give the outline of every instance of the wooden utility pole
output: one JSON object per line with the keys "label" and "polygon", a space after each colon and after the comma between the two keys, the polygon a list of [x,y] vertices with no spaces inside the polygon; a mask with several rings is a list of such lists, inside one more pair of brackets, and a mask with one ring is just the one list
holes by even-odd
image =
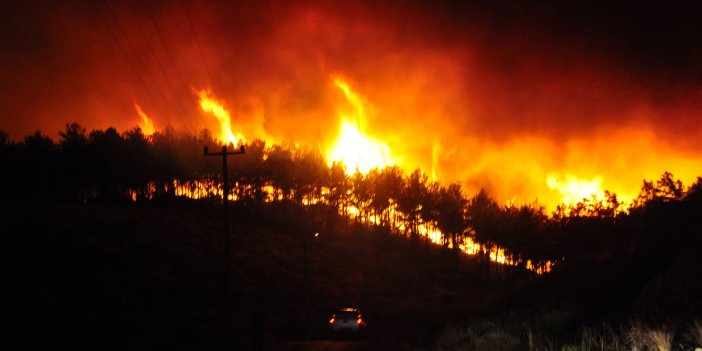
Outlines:
{"label": "wooden utility pole", "polygon": [[[311,335],[309,325],[309,307],[310,303],[309,299],[310,291],[308,276],[308,237],[310,234],[306,232],[303,232],[303,275],[304,297],[304,314],[305,332],[306,340],[311,340]],[[320,233],[316,232],[313,235],[313,239],[318,237]]]}
{"label": "wooden utility pole", "polygon": [[228,204],[229,187],[228,182],[227,157],[231,155],[237,155],[244,154],[245,150],[242,144],[238,150],[232,151],[227,151],[227,146],[222,146],[221,152],[209,152],[208,147],[204,147],[204,156],[222,156],[222,176],[223,202],[225,226],[224,234],[225,250],[225,269],[224,274],[226,322],[226,339],[229,343],[230,349],[233,347],[232,314],[231,291],[232,291],[231,274],[231,260],[230,227]]}

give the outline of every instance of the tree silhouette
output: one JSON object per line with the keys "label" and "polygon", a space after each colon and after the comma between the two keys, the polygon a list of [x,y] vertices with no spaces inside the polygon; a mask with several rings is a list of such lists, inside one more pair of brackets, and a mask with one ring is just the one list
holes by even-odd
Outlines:
{"label": "tree silhouette", "polygon": [[[437,204],[438,212],[437,224],[443,235],[449,237],[454,250],[458,252],[460,240],[465,233],[466,227],[465,207],[467,202],[463,196],[460,183],[453,183],[448,186],[440,188],[439,196]],[[444,240],[445,244],[449,240]]]}
{"label": "tree silhouette", "polygon": [[15,171],[16,173],[16,168],[10,167],[7,165],[16,164],[18,163],[15,159],[16,152],[13,150],[13,146],[10,140],[8,133],[3,130],[0,130],[0,164],[5,165],[0,168],[0,198],[4,198],[9,199],[13,196],[10,185],[13,181]]}
{"label": "tree silhouette", "polygon": [[543,258],[547,252],[547,243],[544,233],[544,226],[547,221],[547,217],[542,206],[535,204],[529,204],[520,206],[508,206],[503,211],[503,224],[498,236],[495,240],[501,246],[517,255],[512,258],[523,266],[527,258]]}
{"label": "tree silhouette", "polygon": [[74,122],[75,123],[66,124],[66,129],[59,132],[60,138],[60,145],[63,151],[69,153],[79,155],[84,151],[87,145],[88,141],[86,134],[86,130],[78,124]]}
{"label": "tree silhouette", "polygon": [[35,133],[24,138],[24,143],[23,154],[19,165],[20,173],[24,177],[27,182],[27,186],[24,190],[30,195],[30,199],[35,201],[48,202],[54,194],[52,191],[55,187],[57,180],[55,176],[56,172],[56,149],[54,143],[48,136],[44,135],[37,131]]}
{"label": "tree silhouette", "polygon": [[489,258],[490,252],[498,243],[501,227],[501,210],[497,204],[487,193],[483,188],[474,197],[469,200],[467,207],[468,224],[473,229],[474,235],[474,239],[485,247],[486,251],[478,252],[481,257],[481,261],[485,266],[486,271],[489,277],[490,265],[490,260]]}
{"label": "tree silhouette", "polygon": [[695,183],[691,184],[686,192],[684,200],[688,202],[695,203],[699,204],[702,200],[702,177],[698,177]]}
{"label": "tree silhouette", "polygon": [[348,207],[351,194],[351,186],[349,178],[346,175],[343,165],[337,162],[334,162],[329,169],[328,185],[329,187],[329,202],[330,206],[339,211],[340,211],[343,216],[348,216]]}
{"label": "tree silhouette", "polygon": [[289,148],[277,145],[275,145],[269,150],[267,159],[265,160],[266,170],[266,174],[271,181],[275,192],[274,199],[282,198],[284,200],[294,200],[292,195],[295,185],[293,175],[293,169],[294,165],[292,155],[292,153]]}
{"label": "tree silhouette", "polygon": [[154,178],[153,175],[151,149],[149,142],[139,127],[124,132],[123,139],[124,141],[122,145],[123,149],[120,155],[115,155],[112,157],[128,157],[128,159],[120,160],[123,165],[124,185],[129,189],[135,191],[136,199],[142,199],[146,197],[148,193],[148,184],[150,180]]}
{"label": "tree silhouette", "polygon": [[[0,130],[0,164],[4,165],[0,169],[0,199],[15,199],[17,196],[16,191],[16,187],[11,186],[11,184],[17,184],[17,177],[19,161],[17,155],[16,147],[9,138],[9,134],[3,130]],[[8,166],[10,165],[15,165],[15,167]]]}
{"label": "tree silhouette", "polygon": [[357,209],[359,213],[358,217],[360,222],[369,223],[369,213],[370,203],[373,197],[370,176],[372,172],[367,176],[365,176],[357,170],[354,174],[352,180],[353,187],[352,188],[352,193],[351,204]]}
{"label": "tree silhouette", "polygon": [[255,139],[245,147],[246,152],[230,160],[233,168],[230,172],[238,186],[236,191],[238,196],[245,201],[252,201],[259,204],[264,202],[268,195],[263,188],[267,183],[265,175],[266,170],[264,160],[266,153],[266,146],[265,142],[259,139]]}
{"label": "tree silhouette", "polygon": [[664,172],[660,179],[656,182],[644,180],[639,195],[634,203],[634,207],[640,207],[645,205],[651,201],[668,202],[681,200],[684,194],[684,189],[681,180],[675,180],[671,172]]}
{"label": "tree silhouette", "polygon": [[431,182],[427,184],[426,191],[422,195],[421,200],[422,206],[420,210],[420,215],[424,222],[430,224],[435,225],[438,220],[439,214],[439,201],[440,185],[436,182]]}
{"label": "tree silhouette", "polygon": [[[279,145],[268,146],[259,139],[246,145],[247,152],[230,163],[230,185],[240,207],[252,206],[250,210],[275,207],[276,219],[282,227],[292,221],[313,223],[317,229],[322,221],[335,222],[355,212],[359,223],[378,224],[390,231],[402,230],[416,242],[420,231],[440,229],[445,246],[450,243],[456,250],[468,234],[482,247],[479,251],[489,275],[490,269],[489,255],[499,248],[514,263],[525,267],[527,260],[541,262],[582,257],[595,252],[646,253],[656,261],[665,260],[696,238],[700,229],[699,214],[702,209],[702,177],[687,188],[668,171],[655,181],[644,180],[639,196],[628,209],[624,209],[616,194],[606,191],[604,198],[591,197],[571,205],[561,205],[549,218],[538,203],[515,206],[499,206],[484,189],[468,200],[463,197],[459,182],[443,186],[431,181],[418,169],[406,176],[398,166],[375,169],[364,175],[358,171],[349,178],[340,162],[327,165],[319,150]],[[176,187],[190,187],[196,197],[216,197],[221,186],[218,177],[221,165],[216,159],[202,157],[202,146],[222,147],[206,129],[197,135],[178,135],[168,129],[148,137],[137,127],[120,134],[115,129],[93,130],[87,137],[85,129],[76,123],[70,123],[61,131],[58,145],[39,131],[27,136],[19,143],[12,142],[6,132],[0,131],[0,162],[8,166],[0,169],[0,194],[4,201],[27,201],[43,203],[58,201],[122,201],[129,199],[139,201],[157,198],[173,199]],[[274,204],[265,204],[271,198]]]}
{"label": "tree silhouette", "polygon": [[678,201],[682,199],[684,192],[682,182],[679,180],[674,179],[673,174],[669,172],[665,172],[657,182],[656,192],[658,197],[665,201]]}
{"label": "tree silhouette", "polygon": [[178,156],[175,151],[176,145],[176,137],[172,129],[167,129],[162,132],[155,132],[151,137],[151,153],[152,180],[154,183],[156,192],[155,196],[162,196],[173,197],[175,194],[173,182],[174,179],[182,179],[183,173],[178,168]]}
{"label": "tree silhouette", "polygon": [[305,200],[309,203],[315,203],[321,200],[322,185],[326,183],[327,169],[324,159],[321,153],[317,150],[303,149],[298,148],[295,153],[294,166],[292,169],[292,177],[294,182],[296,203],[301,204]]}
{"label": "tree silhouette", "polygon": [[60,138],[59,145],[60,149],[59,166],[60,171],[58,175],[62,186],[60,191],[62,198],[71,199],[78,199],[85,200],[87,194],[85,194],[88,181],[88,171],[85,159],[87,155],[88,139],[86,135],[86,130],[76,123],[66,124],[66,129],[59,132]]}
{"label": "tree silhouette", "polygon": [[121,153],[121,149],[123,140],[114,128],[109,128],[104,131],[92,131],[89,135],[89,143],[88,152],[89,166],[92,171],[90,175],[100,197],[107,200],[115,200],[120,198],[120,189],[124,182],[124,168],[127,158]]}
{"label": "tree silhouette", "polygon": [[427,195],[427,176],[418,169],[417,169],[404,179],[404,183],[398,198],[398,208],[404,215],[404,219],[408,225],[411,239],[414,244],[417,241],[418,229],[423,201]]}
{"label": "tree silhouette", "polygon": [[371,207],[374,209],[375,215],[380,217],[381,225],[392,228],[394,222],[391,216],[391,206],[395,204],[402,190],[403,180],[401,170],[395,166],[387,167],[379,171],[374,170],[369,173],[369,178],[371,179],[372,191]]}
{"label": "tree silhouette", "polygon": [[9,134],[5,131],[4,130],[0,130],[0,148],[6,148],[9,144],[10,143]]}

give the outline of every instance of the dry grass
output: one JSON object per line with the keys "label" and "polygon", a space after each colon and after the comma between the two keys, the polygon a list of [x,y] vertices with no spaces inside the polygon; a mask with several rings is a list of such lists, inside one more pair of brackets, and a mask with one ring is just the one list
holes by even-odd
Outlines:
{"label": "dry grass", "polygon": [[601,328],[597,329],[593,328],[585,328],[581,331],[580,338],[580,346],[574,349],[585,351],[604,350],[611,350],[616,351],[625,349],[625,342],[621,336],[610,327],[603,324]]}
{"label": "dry grass", "polygon": [[[475,320],[468,324],[452,326],[445,329],[436,342],[434,351],[502,350],[587,351],[673,351],[673,342],[674,332],[664,327],[651,327],[640,322],[635,322],[624,328],[613,328],[605,324],[600,327],[594,327],[583,328],[573,344],[561,344],[553,340],[551,336],[532,331],[530,326],[522,324],[520,328],[515,329],[511,324],[498,320]],[[702,323],[696,322],[691,326],[693,337],[698,342],[702,341]]]}
{"label": "dry grass", "polygon": [[645,328],[639,323],[633,323],[628,329],[625,334],[627,342],[631,351],[642,351],[646,349],[646,343]]}
{"label": "dry grass", "polygon": [[695,320],[690,328],[690,333],[692,337],[692,341],[694,342],[696,347],[702,347],[702,324],[699,320]]}
{"label": "dry grass", "polygon": [[672,348],[673,333],[666,330],[649,330],[647,334],[649,343],[649,348],[653,350],[660,351],[670,351]]}
{"label": "dry grass", "polygon": [[470,327],[464,326],[452,326],[445,329],[437,340],[435,351],[444,351],[468,349],[471,342],[476,336]]}
{"label": "dry grass", "polygon": [[629,349],[633,351],[668,351],[672,350],[672,343],[674,334],[670,331],[664,328],[658,329],[654,329],[644,326],[638,322],[631,325],[626,334],[629,345]]}
{"label": "dry grass", "polygon": [[474,321],[467,325],[451,326],[444,330],[437,341],[434,350],[439,351],[503,351],[522,350],[523,346],[520,343],[519,337],[507,330],[503,325],[489,321]]}

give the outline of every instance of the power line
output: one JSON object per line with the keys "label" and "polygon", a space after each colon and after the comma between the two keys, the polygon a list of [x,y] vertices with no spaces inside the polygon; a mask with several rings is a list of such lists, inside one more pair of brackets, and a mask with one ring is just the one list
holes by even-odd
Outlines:
{"label": "power line", "polygon": [[[144,4],[151,21],[155,28],[158,36],[174,69],[190,100],[193,106],[197,106],[197,102],[193,98],[191,89],[186,82],[178,68],[172,53],[164,38],[159,26],[148,4],[147,0]],[[192,125],[191,119],[187,118],[188,122]]]}
{"label": "power line", "polygon": [[186,112],[185,108],[177,97],[177,94],[170,81],[160,60],[145,31],[137,14],[132,5],[131,1],[127,1],[127,4],[133,16],[136,21],[139,28],[149,48],[151,53],[155,59],[160,70],[170,90],[176,98],[177,103],[183,113],[183,117],[185,117]]}
{"label": "power line", "polygon": [[[110,7],[109,4],[105,3],[105,6],[116,25],[119,30],[126,40],[129,46],[137,60],[140,64],[146,73],[146,75],[150,80],[159,96],[162,98],[172,113],[173,108],[163,94],[158,85],[143,61],[139,55],[138,51],[137,51],[126,33],[120,24]],[[169,116],[167,115],[169,120],[170,120]]]}
{"label": "power line", "polygon": [[186,4],[184,0],[181,0],[181,3],[184,9],[188,19],[194,39],[195,39],[198,49],[208,80],[210,88],[213,88],[213,83],[207,64],[200,42],[197,35],[188,9]]}
{"label": "power line", "polygon": [[114,39],[129,65],[142,85],[149,96],[156,106],[157,109],[161,115],[164,115],[163,111],[159,103],[155,98],[147,84],[142,77],[127,53],[122,44],[119,40],[116,34],[98,6],[97,2],[94,2],[95,6],[98,13],[101,19],[108,29],[113,39]]}

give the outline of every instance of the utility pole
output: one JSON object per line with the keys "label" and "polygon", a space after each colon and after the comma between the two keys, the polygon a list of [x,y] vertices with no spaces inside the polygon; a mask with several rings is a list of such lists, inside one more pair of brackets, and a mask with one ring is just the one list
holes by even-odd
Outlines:
{"label": "utility pole", "polygon": [[[309,325],[309,300],[310,290],[308,276],[308,239],[309,233],[303,232],[303,275],[304,297],[304,314],[305,332],[306,340],[311,340],[311,335]],[[313,238],[317,238],[319,235],[318,231],[313,234]]]}
{"label": "utility pole", "polygon": [[231,350],[234,347],[232,331],[232,312],[231,293],[232,289],[231,276],[231,260],[230,227],[228,204],[229,187],[228,182],[227,157],[231,155],[239,155],[245,153],[245,149],[242,144],[238,150],[232,151],[227,151],[227,145],[221,147],[221,152],[209,152],[208,147],[204,146],[204,156],[222,156],[222,172],[223,202],[225,225],[224,235],[225,247],[225,269],[224,273],[225,291],[226,332],[226,339]]}

